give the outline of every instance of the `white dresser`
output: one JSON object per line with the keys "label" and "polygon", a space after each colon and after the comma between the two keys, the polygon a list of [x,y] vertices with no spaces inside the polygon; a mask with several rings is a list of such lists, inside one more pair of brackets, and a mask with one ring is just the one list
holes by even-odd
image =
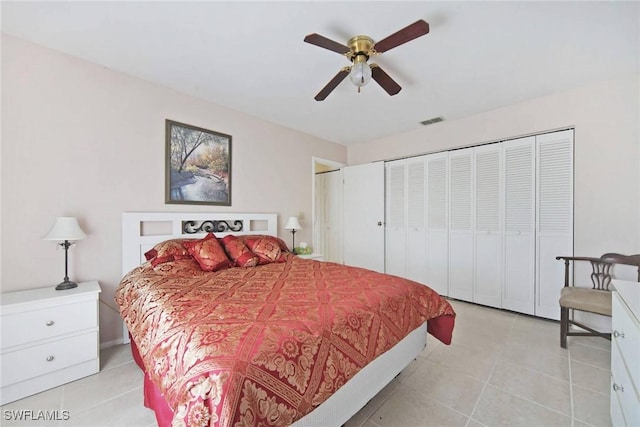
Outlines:
{"label": "white dresser", "polygon": [[99,294],[101,290],[97,281],[78,283],[78,287],[67,290],[55,291],[55,286],[0,294],[0,319],[1,323],[0,358],[1,379],[0,404],[5,404],[28,396],[98,372],[100,367],[99,358]]}
{"label": "white dresser", "polygon": [[611,386],[611,418],[613,426],[640,426],[640,283],[627,281],[613,280],[614,289],[612,297],[612,319]]}

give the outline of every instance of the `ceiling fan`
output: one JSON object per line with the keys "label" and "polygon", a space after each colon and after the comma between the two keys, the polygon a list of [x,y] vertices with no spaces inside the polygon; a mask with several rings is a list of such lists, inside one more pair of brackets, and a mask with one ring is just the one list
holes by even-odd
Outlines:
{"label": "ceiling fan", "polygon": [[371,56],[377,55],[424,35],[429,32],[429,24],[423,20],[419,20],[377,42],[365,35],[359,35],[352,38],[344,45],[315,33],[307,35],[304,39],[305,42],[339,53],[347,57],[354,65],[342,68],[333,78],[315,97],[315,101],[323,101],[349,74],[353,84],[357,86],[359,93],[361,87],[367,84],[372,78],[390,95],[396,94],[402,89],[381,67],[374,63],[367,63]]}

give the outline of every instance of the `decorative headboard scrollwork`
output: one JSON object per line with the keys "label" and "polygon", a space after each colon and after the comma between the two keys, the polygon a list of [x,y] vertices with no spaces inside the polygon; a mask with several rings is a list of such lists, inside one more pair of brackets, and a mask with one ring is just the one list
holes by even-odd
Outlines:
{"label": "decorative headboard scrollwork", "polygon": [[210,220],[200,221],[188,220],[186,221],[182,221],[182,232],[185,234],[195,234],[203,232],[212,232],[216,233],[231,232],[242,232],[244,227],[244,222],[240,220],[229,221],[225,220]]}

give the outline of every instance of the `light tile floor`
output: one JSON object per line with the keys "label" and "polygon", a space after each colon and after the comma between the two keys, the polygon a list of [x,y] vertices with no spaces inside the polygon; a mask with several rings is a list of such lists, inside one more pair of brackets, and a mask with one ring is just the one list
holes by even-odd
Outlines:
{"label": "light tile floor", "polygon": [[[569,337],[568,350],[559,348],[559,323],[457,301],[451,301],[458,314],[452,346],[445,346],[430,336],[426,350],[346,424],[346,427],[476,426],[610,426],[609,410],[610,342],[600,338]],[[153,413],[142,405],[142,374],[132,360],[128,346],[117,346],[102,351],[102,369],[100,373],[7,405],[2,407],[1,426],[23,425],[67,427],[76,426],[113,426],[150,427],[156,425]],[[19,410],[69,410],[70,420],[55,422],[18,422],[7,419],[6,411]]]}

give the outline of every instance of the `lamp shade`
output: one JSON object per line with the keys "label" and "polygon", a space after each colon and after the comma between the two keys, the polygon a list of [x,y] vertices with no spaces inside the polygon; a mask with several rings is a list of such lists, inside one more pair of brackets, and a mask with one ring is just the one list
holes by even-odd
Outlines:
{"label": "lamp shade", "polygon": [[77,218],[73,217],[57,217],[51,229],[42,239],[46,240],[63,241],[67,240],[71,241],[76,240],[81,240],[88,237],[80,227]]}
{"label": "lamp shade", "polygon": [[301,230],[302,228],[298,220],[298,217],[289,217],[287,223],[284,228],[288,230]]}

